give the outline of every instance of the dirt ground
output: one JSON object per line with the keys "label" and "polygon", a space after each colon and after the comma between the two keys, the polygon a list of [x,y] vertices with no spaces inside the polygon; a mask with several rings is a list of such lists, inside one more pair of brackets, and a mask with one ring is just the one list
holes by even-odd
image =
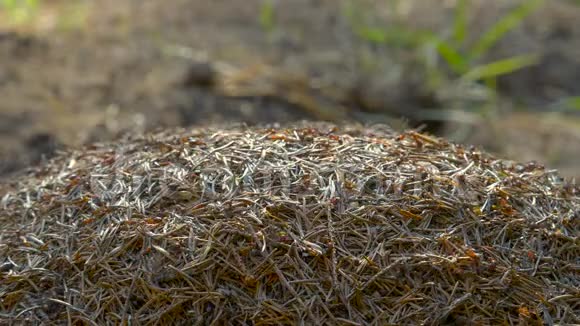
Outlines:
{"label": "dirt ground", "polygon": [[[422,88],[421,77],[404,58],[372,46],[355,35],[344,14],[346,1],[316,0],[275,1],[275,26],[260,24],[263,1],[139,0],[114,1],[102,0],[97,3],[80,2],[81,18],[73,27],[63,28],[57,24],[65,2],[47,1],[39,11],[43,14],[23,28],[2,23],[5,13],[0,14],[0,175],[8,175],[50,156],[61,148],[114,139],[124,132],[141,132],[157,128],[241,121],[249,123],[284,122],[301,119],[397,123],[398,116],[404,116],[414,125],[426,122],[432,132],[453,138],[460,126],[456,123],[432,123],[413,113],[424,107],[445,107]],[[580,115],[576,112],[555,112],[551,109],[558,99],[580,95],[580,7],[564,1],[550,1],[489,53],[491,58],[533,51],[540,53],[540,64],[499,80],[501,96],[499,115],[468,126],[460,141],[480,145],[502,156],[521,161],[536,160],[571,177],[580,177]],[[430,1],[430,6],[419,0],[404,2],[398,17],[414,25],[441,31],[448,25],[451,1]],[[235,70],[254,82],[255,96],[247,90],[234,98],[213,88],[217,67],[222,71]],[[475,32],[490,24],[505,10],[506,1],[480,0],[471,20]],[[256,67],[273,67],[275,81],[283,80],[275,90],[260,95],[265,86]],[[361,1],[359,5],[382,10],[379,1]],[[323,89],[332,89],[337,96],[321,96]],[[366,67],[362,58],[372,58],[372,68]],[[297,84],[305,84],[310,86],[292,92]],[[327,103],[329,112],[320,112]],[[386,19],[392,13],[384,9]]]}

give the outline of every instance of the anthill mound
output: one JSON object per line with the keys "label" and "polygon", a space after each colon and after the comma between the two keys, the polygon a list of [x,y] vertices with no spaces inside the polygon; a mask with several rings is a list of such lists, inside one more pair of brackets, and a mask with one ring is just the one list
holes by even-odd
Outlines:
{"label": "anthill mound", "polygon": [[579,187],[536,164],[520,164],[500,160],[484,153],[414,132],[396,134],[385,127],[363,128],[318,125],[314,128],[304,127],[266,129],[239,127],[164,132],[66,153],[20,179],[1,201],[0,276],[0,320],[19,323],[128,324],[288,324],[507,324],[580,323],[580,288]]}

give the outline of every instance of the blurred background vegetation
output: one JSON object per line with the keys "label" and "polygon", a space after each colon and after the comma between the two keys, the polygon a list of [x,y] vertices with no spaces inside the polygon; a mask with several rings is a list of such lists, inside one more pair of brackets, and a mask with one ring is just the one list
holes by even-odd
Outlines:
{"label": "blurred background vegetation", "polygon": [[158,1],[150,0],[99,1],[75,0],[0,0],[0,174],[7,175],[52,155],[60,148],[113,139],[124,132],[141,132],[160,127],[241,121],[251,124],[305,119],[390,124],[395,128],[417,128],[461,142],[480,146],[501,156],[520,161],[535,160],[570,177],[580,177],[580,6],[579,0],[279,0],[219,1],[185,0]]}

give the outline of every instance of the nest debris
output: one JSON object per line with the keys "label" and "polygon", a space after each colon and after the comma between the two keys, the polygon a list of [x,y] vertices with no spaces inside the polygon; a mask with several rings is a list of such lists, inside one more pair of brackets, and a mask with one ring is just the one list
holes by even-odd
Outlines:
{"label": "nest debris", "polygon": [[261,325],[268,324],[539,324],[580,324],[580,199],[578,186],[535,163],[519,164],[412,131],[398,134],[385,127],[336,127],[323,124],[312,127],[264,128],[235,127],[164,131],[63,154],[17,181],[16,189],[4,195],[0,204],[0,260],[0,320],[19,323],[119,324],[196,323]]}

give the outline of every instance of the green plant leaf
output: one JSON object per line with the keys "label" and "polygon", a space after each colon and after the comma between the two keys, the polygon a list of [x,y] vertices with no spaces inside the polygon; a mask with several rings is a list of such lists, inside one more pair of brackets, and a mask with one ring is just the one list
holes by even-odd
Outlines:
{"label": "green plant leaf", "polygon": [[509,32],[518,26],[527,17],[542,4],[543,4],[544,0],[526,0],[521,4],[501,18],[501,19],[488,29],[472,48],[469,54],[469,57],[472,62],[478,59],[487,53],[487,51],[491,48],[503,37]]}
{"label": "green plant leaf", "polygon": [[462,80],[467,81],[472,81],[502,76],[532,65],[535,65],[538,61],[538,55],[522,55],[520,56],[516,56],[473,67],[461,77]]}
{"label": "green plant leaf", "polygon": [[400,28],[392,26],[388,27],[373,27],[363,26],[365,27],[360,27],[355,30],[356,34],[369,42],[379,44],[387,44],[400,47],[413,46],[418,46],[431,39],[432,35],[430,32],[416,31],[403,27]]}
{"label": "green plant leaf", "polygon": [[457,4],[456,4],[454,21],[452,41],[456,47],[461,47],[466,38],[467,33],[468,29],[467,17],[468,7],[469,1],[465,0],[459,0]]}
{"label": "green plant leaf", "polygon": [[574,96],[576,97],[571,97],[567,98],[564,102],[566,107],[568,107],[575,110],[580,110],[580,96]]}
{"label": "green plant leaf", "polygon": [[261,5],[260,7],[259,14],[259,22],[262,28],[268,31],[271,31],[274,27],[274,4],[272,0],[264,0]]}
{"label": "green plant leaf", "polygon": [[460,75],[465,73],[467,69],[467,61],[465,57],[452,45],[446,41],[442,40],[435,36],[431,38],[435,42],[437,51],[439,54],[445,61],[451,70],[455,73]]}
{"label": "green plant leaf", "polygon": [[361,37],[367,41],[374,43],[381,44],[387,43],[388,37],[386,32],[384,29],[371,27],[361,27],[357,29],[357,34]]}

